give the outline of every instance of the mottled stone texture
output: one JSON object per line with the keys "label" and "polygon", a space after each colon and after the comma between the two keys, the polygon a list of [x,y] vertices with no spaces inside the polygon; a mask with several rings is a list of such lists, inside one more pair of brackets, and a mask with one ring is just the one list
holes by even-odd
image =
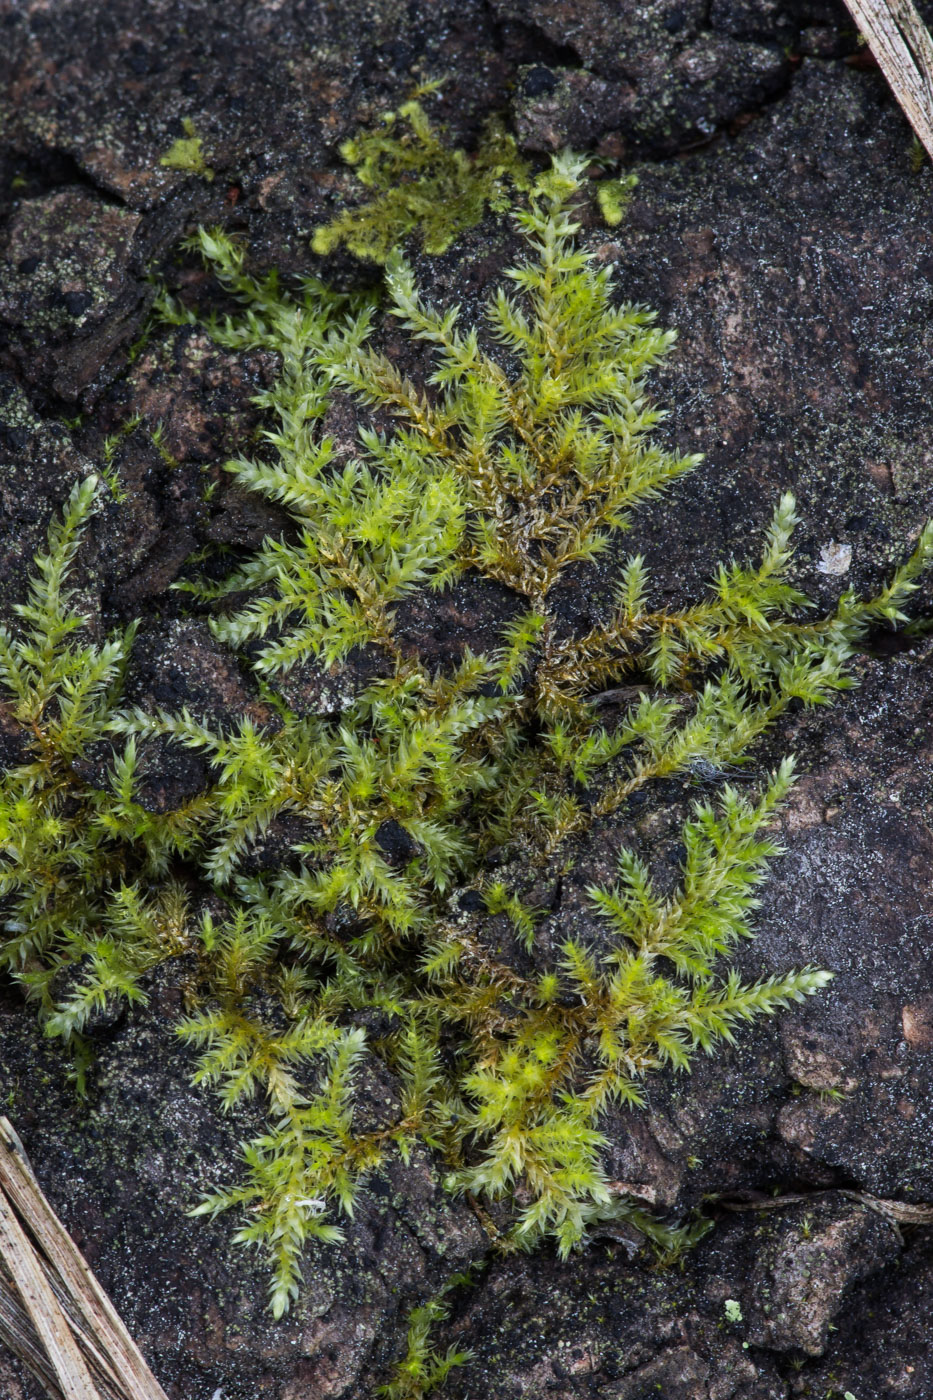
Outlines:
{"label": "mottled stone texture", "polygon": [[[347,185],[336,147],[356,126],[403,99],[417,76],[446,76],[438,110],[467,142],[489,111],[504,111],[531,157],[571,142],[635,169],[640,181],[627,221],[611,233],[584,209],[584,234],[632,298],[655,306],[680,343],[656,388],[671,409],[666,435],[707,460],[670,501],[642,514],[624,546],[645,551],[662,601],[693,598],[718,559],[751,551],[780,491],[793,487],[804,519],[796,568],[801,586],[829,607],[841,586],[876,587],[933,509],[931,169],[912,170],[909,132],[876,70],[857,51],[854,27],[834,0],[527,0],[226,0],[0,0],[0,610],[16,599],[52,511],[133,411],[146,421],[122,439],[115,459],[129,495],[96,519],[77,586],[95,626],[143,618],[128,685],[133,702],[270,718],[254,682],[169,589],[189,554],[208,543],[248,549],[284,520],[226,486],[222,464],[259,426],[251,399],[276,371],[270,357],[219,352],[202,332],[154,327],[141,347],[154,265],[179,291],[206,294],[200,269],[173,250],[195,223],[220,221],[248,236],[255,265],[319,272],[306,235]],[[596,1397],[606,1400],[785,1400],[793,1395],[922,1400],[933,1393],[933,1264],[930,1229],[896,1230],[842,1188],[905,1202],[933,1201],[933,653],[928,642],[897,649],[882,635],[856,668],[859,685],[830,711],[789,716],[759,755],[758,772],[794,749],[803,775],[783,819],[785,853],[764,893],[758,941],[741,954],[746,976],[813,961],[836,972],[830,991],[680,1079],[652,1084],[646,1112],[613,1117],[611,1168],[645,1204],[677,1216],[710,1196],[753,1207],[782,1192],[803,1198],[774,1211],[710,1209],[716,1227],[678,1268],[652,1273],[632,1231],[609,1229],[577,1257],[491,1258],[472,1289],[456,1294],[438,1345],[472,1346],[476,1358],[446,1382],[448,1400]],[[469,1204],[445,1197],[425,1156],[374,1179],[343,1247],[314,1253],[300,1304],[280,1325],[267,1318],[264,1279],[221,1222],[192,1221],[184,1214],[206,1184],[230,1178],[238,1141],[256,1126],[249,1110],[224,1120],[211,1096],[189,1086],[190,1060],[168,1029],[180,1009],[184,967],[154,977],[148,1007],[103,1024],[87,1101],[76,1103],[62,1058],[9,989],[0,999],[0,1093],[46,1188],[145,1349],[172,1400],[365,1400],[402,1349],[406,1312],[488,1247]],[[550,906],[541,949],[568,935],[598,939],[584,891],[609,875],[621,841],[675,870],[679,823],[697,788],[675,786],[590,833],[566,876],[542,872],[535,902]],[[467,581],[441,600],[412,600],[400,617],[407,642],[440,661],[488,645],[515,602]],[[488,221],[442,258],[416,260],[428,295],[474,314],[516,249],[508,224]],[[374,664],[360,655],[335,674],[297,671],[287,697],[296,710],[336,709]],[[146,757],[146,802],[166,808],[205,780],[198,766],[155,748]],[[186,118],[195,123],[214,182],[159,166]],[[582,573],[562,591],[561,609],[581,626],[608,579]],[[35,1400],[34,1384],[0,1356],[3,1400]],[[330,425],[342,450],[353,451],[354,411],[337,400]],[[375,1076],[365,1086],[367,1114],[385,1113],[394,1087]],[[351,286],[374,272],[337,257],[324,270]],[[0,762],[15,760],[15,739],[0,710]],[[425,359],[395,337],[394,348],[416,375]],[[850,551],[844,577],[817,567]],[[147,430],[163,422],[161,453]]]}

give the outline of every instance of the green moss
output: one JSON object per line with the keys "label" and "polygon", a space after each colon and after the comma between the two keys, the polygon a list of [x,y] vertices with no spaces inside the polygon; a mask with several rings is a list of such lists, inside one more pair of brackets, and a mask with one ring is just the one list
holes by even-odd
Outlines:
{"label": "green moss", "polygon": [[602,180],[596,187],[597,200],[605,222],[612,228],[621,223],[630,202],[633,190],[637,183],[637,177],[633,175],[619,178]]}
{"label": "green moss", "polygon": [[412,99],[395,112],[386,112],[376,130],[365,129],[341,146],[341,154],[363,187],[374,192],[371,199],[347,209],[316,230],[311,244],[315,252],[328,255],[341,245],[358,257],[382,263],[412,233],[416,231],[427,254],[444,253],[461,232],[478,224],[487,208],[499,213],[509,209],[517,191],[528,190],[531,180],[529,168],[518,154],[514,139],[495,118],[488,122],[474,154],[450,147],[442,128],[433,126],[420,102]]}
{"label": "green moss", "polygon": [[200,176],[210,182],[214,180],[214,170],[207,165],[202,146],[202,141],[191,118],[186,117],[181,120],[185,135],[176,139],[159,160],[159,164],[164,167]]}
{"label": "green moss", "polygon": [[376,1394],[390,1400],[421,1400],[442,1384],[451,1371],[471,1359],[473,1353],[449,1348],[442,1356],[432,1345],[431,1334],[436,1325],[446,1320],[449,1310],[447,1296],[456,1289],[469,1286],[475,1281],[471,1272],[457,1274],[449,1280],[436,1296],[412,1310],[409,1315],[406,1354],[396,1365],[392,1379],[377,1389]]}
{"label": "green moss", "polygon": [[[550,1234],[566,1254],[594,1221],[632,1213],[604,1172],[602,1124],[610,1103],[641,1104],[644,1077],[733,1039],[740,1025],[819,990],[828,975],[810,967],[743,985],[728,963],[737,943],[750,937],[757,892],[777,847],[767,833],[793,779],[790,760],[744,798],[722,780],[791,703],[823,704],[849,683],[847,664],[867,627],[897,621],[933,551],[933,524],[875,599],[845,593],[829,616],[806,620],[807,599],[787,582],[796,509],[789,495],[778,502],[757,563],[721,565],[706,595],[681,611],[657,604],[639,554],[619,568],[615,599],[583,636],[567,635],[554,601],[567,570],[606,557],[611,538],[698,462],[661,448],[644,378],[673,344],[645,309],[617,303],[610,271],[576,244],[583,163],[565,154],[536,182],[516,219],[526,254],[486,309],[486,336],[424,303],[401,256],[387,258],[386,305],[405,333],[431,347],[435,370],[422,391],[368,343],[372,308],[307,279],[294,295],[246,273],[244,251],[220,233],[201,233],[198,246],[241,310],[209,326],[220,345],[272,349],[282,358],[280,379],[258,399],[269,415],[263,456],[227,464],[239,484],[286,507],[294,525],[219,584],[189,584],[225,643],[246,647],[270,697],[294,664],[315,657],[330,665],[364,644],[382,655],[381,676],[347,697],[339,719],[294,716],[280,698],[274,726],[240,719],[219,730],[193,715],[128,711],[119,690],[132,635],[91,644],[64,583],[94,501],[94,480],[81,484],[52,533],[15,631],[0,631],[0,679],[23,746],[23,759],[0,779],[0,889],[7,935],[2,963],[37,999],[48,1033],[79,1040],[115,998],[144,999],[144,973],[163,959],[188,958],[192,1007],[179,1032],[199,1053],[196,1080],[215,1086],[225,1106],[262,1094],[270,1110],[267,1130],[245,1149],[241,1180],[214,1192],[199,1209],[240,1211],[239,1241],[262,1245],[273,1267],[272,1309],[279,1315],[297,1290],[304,1244],[342,1238],[332,1214],[352,1212],[362,1181],[391,1154],[429,1147],[451,1190],[513,1203],[502,1248],[528,1247]],[[568,938],[553,955],[537,942],[535,913],[485,859],[504,847],[533,869],[566,859],[568,842],[660,777],[699,775],[718,795],[696,805],[680,833],[686,853],[679,887],[665,892],[631,851],[619,851],[617,883],[589,890],[601,951]],[[413,590],[440,589],[467,570],[509,588],[520,606],[495,647],[439,671],[399,643],[394,608]],[[176,813],[148,813],[136,802],[136,744],[156,737],[200,752],[212,775],[209,789]],[[371,1056],[385,1062],[398,1095],[383,1127],[355,1126],[355,1083]],[[334,385],[359,403],[359,456],[342,464],[322,426]],[[285,869],[251,874],[250,857],[279,818],[299,819],[305,831]],[[601,721],[600,697],[626,677],[640,680],[640,697],[611,727]],[[110,776],[98,787],[82,776],[103,740],[113,748]],[[370,407],[388,411],[397,426],[386,435],[364,426]],[[419,1365],[428,1379],[443,1365],[422,1334]],[[357,1013],[377,1014],[383,1030],[368,1038]],[[660,1225],[658,1244],[685,1247]],[[165,300],[165,316],[194,319]]]}

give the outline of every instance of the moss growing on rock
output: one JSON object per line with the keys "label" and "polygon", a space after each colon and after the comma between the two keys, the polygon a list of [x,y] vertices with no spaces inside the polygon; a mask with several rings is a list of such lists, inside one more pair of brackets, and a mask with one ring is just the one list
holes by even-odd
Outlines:
{"label": "moss growing on rock", "polygon": [[[827,976],[812,967],[743,985],[728,957],[751,932],[756,889],[776,848],[766,831],[793,778],[787,762],[749,798],[721,782],[791,703],[822,704],[849,683],[846,666],[867,627],[897,620],[933,550],[933,525],[876,598],[844,594],[830,616],[806,621],[807,599],[787,582],[795,502],[779,500],[758,564],[722,564],[706,597],[681,611],[653,604],[644,563],[636,553],[620,568],[615,602],[582,634],[567,630],[555,601],[567,571],[605,555],[615,532],[633,527],[636,510],[697,464],[659,447],[644,377],[672,346],[644,309],[615,303],[610,274],[575,242],[583,163],[564,155],[536,183],[518,219],[527,254],[487,309],[486,336],[420,301],[410,268],[395,254],[387,262],[388,311],[435,356],[429,385],[418,389],[369,343],[371,311],[309,279],[295,295],[246,274],[244,252],[220,233],[201,235],[201,251],[243,311],[210,327],[221,345],[275,349],[282,375],[260,400],[271,416],[264,457],[229,464],[240,484],[285,506],[295,525],[219,585],[194,585],[221,639],[245,649],[268,688],[307,656],[332,663],[363,645],[381,655],[381,671],[332,716],[297,717],[281,704],[275,722],[216,728],[194,715],[125,710],[118,690],[128,638],[97,647],[75,641],[82,622],[63,585],[94,490],[85,482],[52,535],[17,634],[0,633],[0,672],[23,753],[0,784],[0,895],[6,902],[5,966],[38,997],[49,1032],[76,1039],[120,997],[143,997],[142,973],[162,959],[187,957],[192,1008],[179,1030],[201,1052],[196,1077],[217,1086],[225,1104],[263,1093],[270,1126],[245,1152],[244,1177],[200,1207],[246,1211],[238,1239],[263,1246],[273,1264],[273,1311],[281,1314],[298,1287],[304,1242],[340,1239],[331,1211],[352,1211],[361,1183],[390,1153],[430,1147],[450,1186],[508,1204],[499,1242],[514,1249],[551,1234],[566,1253],[590,1224],[629,1209],[602,1166],[602,1115],[614,1101],[638,1106],[644,1076],[732,1039],[739,1024],[817,991]],[[535,912],[493,871],[504,851],[528,868],[542,867],[649,782],[690,774],[721,790],[685,821],[680,881],[666,889],[643,862],[621,850],[617,884],[589,892],[602,938],[538,947]],[[470,571],[511,589],[518,610],[495,648],[437,669],[401,644],[395,615],[401,599]],[[135,798],[136,745],[153,738],[197,751],[211,776],[207,789],[175,813],[146,812]],[[395,418],[394,432],[361,429],[359,458],[340,464],[322,425],[333,386]],[[393,1078],[393,1110],[376,1125],[355,1122],[355,1083],[379,1060]],[[287,862],[271,872],[252,858],[270,831],[285,824],[294,832]],[[607,687],[627,697],[615,725],[601,722]],[[97,744],[125,742],[95,785]]]}
{"label": "moss growing on rock", "polygon": [[316,230],[311,244],[315,252],[326,255],[342,245],[359,258],[383,263],[410,233],[417,232],[426,253],[437,254],[446,251],[460,233],[478,224],[487,208],[502,213],[511,206],[516,192],[529,190],[532,172],[519,155],[514,139],[496,118],[488,122],[474,154],[449,146],[443,131],[432,124],[419,100],[411,99],[394,112],[385,113],[376,129],[364,129],[340,147],[341,154],[363,187],[373,192],[371,199],[347,209]]}
{"label": "moss growing on rock", "polygon": [[194,122],[189,116],[182,119],[184,135],[176,139],[160,159],[159,164],[163,167],[201,176],[209,182],[214,180],[214,170],[207,165],[202,146],[202,139],[197,132]]}

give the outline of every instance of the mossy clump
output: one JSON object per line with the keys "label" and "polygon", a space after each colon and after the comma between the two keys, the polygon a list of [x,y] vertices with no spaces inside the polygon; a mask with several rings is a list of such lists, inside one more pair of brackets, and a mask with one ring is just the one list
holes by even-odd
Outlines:
{"label": "mossy clump", "polygon": [[[434,373],[420,390],[368,342],[372,309],[309,279],[294,294],[246,274],[244,251],[221,233],[201,233],[200,250],[242,310],[209,326],[219,344],[275,349],[282,374],[258,400],[270,415],[261,455],[228,464],[239,485],[284,505],[295,528],[263,546],[222,584],[188,584],[229,646],[246,648],[270,698],[288,668],[310,657],[331,664],[364,644],[382,655],[382,670],[334,716],[294,716],[280,698],[274,724],[237,719],[220,729],[189,713],[128,711],[119,690],[131,634],[101,645],[80,640],[82,619],[63,585],[94,496],[93,481],[80,486],[50,538],[16,633],[0,631],[0,678],[24,754],[0,781],[0,891],[7,935],[2,964],[37,1000],[49,1032],[80,1043],[101,1004],[145,995],[141,978],[156,962],[185,955],[192,1007],[179,1032],[201,1052],[195,1077],[217,1087],[226,1105],[262,1093],[269,1107],[269,1128],[245,1150],[242,1180],[213,1194],[200,1209],[242,1211],[239,1240],[264,1246],[273,1267],[272,1308],[279,1315],[297,1290],[305,1242],[341,1238],[332,1210],[351,1212],[362,1181],[392,1153],[427,1145],[451,1189],[513,1203],[503,1246],[528,1246],[550,1234],[566,1254],[591,1223],[632,1209],[604,1172],[602,1125],[608,1104],[641,1105],[645,1076],[712,1050],[743,1023],[818,991],[828,974],[811,967],[742,984],[729,957],[751,933],[757,892],[777,846],[767,832],[793,780],[789,760],[745,797],[722,780],[793,701],[817,706],[851,683],[846,666],[868,627],[897,621],[933,551],[933,523],[877,598],[844,594],[830,616],[808,619],[806,598],[787,581],[796,508],[788,495],[777,503],[758,563],[721,565],[705,598],[682,610],[654,604],[644,560],[635,553],[619,568],[614,600],[584,635],[568,635],[554,602],[565,571],[607,555],[611,539],[698,462],[662,448],[644,379],[673,343],[645,309],[617,303],[610,271],[576,243],[584,163],[565,154],[535,184],[517,219],[526,254],[487,308],[486,336],[422,302],[409,266],[394,253],[385,273],[389,313],[434,352]],[[486,858],[507,849],[533,869],[655,779],[700,772],[720,790],[685,820],[680,885],[666,891],[631,852],[620,850],[616,884],[590,890],[591,907],[608,932],[599,952],[568,937],[554,955],[536,945],[536,917]],[[438,670],[399,642],[394,609],[412,590],[440,589],[467,570],[511,589],[518,611],[493,649]],[[199,751],[211,775],[207,790],[173,813],[146,812],[135,799],[136,745],[155,738]],[[392,433],[361,426],[359,456],[341,463],[322,423],[333,386],[395,417]],[[396,1117],[378,1129],[354,1124],[354,1082],[369,1057],[381,1058],[398,1085]],[[287,866],[271,871],[249,858],[281,817],[303,828]],[[637,679],[637,699],[610,726],[598,702],[606,687]],[[483,937],[491,915],[515,926],[515,957]],[[91,784],[85,760],[105,740],[113,749],[110,777]],[[195,318],[164,299],[165,316]],[[360,1013],[382,1028],[368,1037]]]}
{"label": "mossy clump", "polygon": [[215,172],[207,163],[204,155],[201,136],[197,132],[194,122],[189,116],[182,119],[184,135],[176,139],[164,154],[160,157],[159,164],[163,167],[200,176],[209,182],[213,181]]}
{"label": "mossy clump", "polygon": [[340,146],[340,152],[362,186],[374,192],[370,199],[346,209],[313,233],[312,249],[323,256],[343,246],[359,258],[382,263],[415,231],[428,254],[443,254],[459,234],[479,223],[487,208],[500,214],[510,208],[517,193],[530,189],[531,169],[519,155],[514,139],[496,117],[487,122],[474,153],[451,147],[442,128],[433,125],[417,98],[383,115],[379,127],[363,130]]}
{"label": "mossy clump", "polygon": [[609,227],[616,227],[622,222],[632,197],[632,193],[638,182],[636,175],[630,175],[600,181],[596,188],[597,201],[605,222]]}

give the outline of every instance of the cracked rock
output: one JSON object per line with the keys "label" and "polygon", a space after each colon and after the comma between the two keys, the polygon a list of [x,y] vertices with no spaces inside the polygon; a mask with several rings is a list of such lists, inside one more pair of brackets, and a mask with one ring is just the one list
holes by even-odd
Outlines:
{"label": "cracked rock", "polygon": [[802,1202],[761,1223],[756,1232],[761,1242],[742,1297],[748,1342],[777,1351],[802,1351],[810,1356],[820,1356],[826,1348],[830,1327],[842,1304],[847,1290],[856,1282],[871,1276],[898,1254],[898,1243],[893,1227],[872,1210],[842,1201],[817,1201],[814,1207]]}
{"label": "cracked rock", "polygon": [[754,27],[742,31],[743,37],[703,30],[701,10],[661,3],[633,10],[598,0],[569,5],[558,0],[540,0],[527,6],[499,0],[498,13],[534,26],[552,42],[576,52],[584,68],[533,66],[521,71],[513,107],[519,143],[528,150],[543,151],[602,142],[602,148],[616,157],[626,150],[669,153],[702,140],[747,111],[757,109],[782,89],[790,66],[783,48],[771,43],[751,42],[745,33],[758,34]]}
{"label": "cracked rock", "polygon": [[0,317],[10,328],[14,350],[30,381],[49,385],[58,396],[75,402],[107,359],[130,338],[134,327],[127,322],[128,313],[135,310],[144,294],[130,271],[134,238],[141,215],[107,203],[81,187],[67,187],[44,196],[23,201],[9,225],[0,284]]}

